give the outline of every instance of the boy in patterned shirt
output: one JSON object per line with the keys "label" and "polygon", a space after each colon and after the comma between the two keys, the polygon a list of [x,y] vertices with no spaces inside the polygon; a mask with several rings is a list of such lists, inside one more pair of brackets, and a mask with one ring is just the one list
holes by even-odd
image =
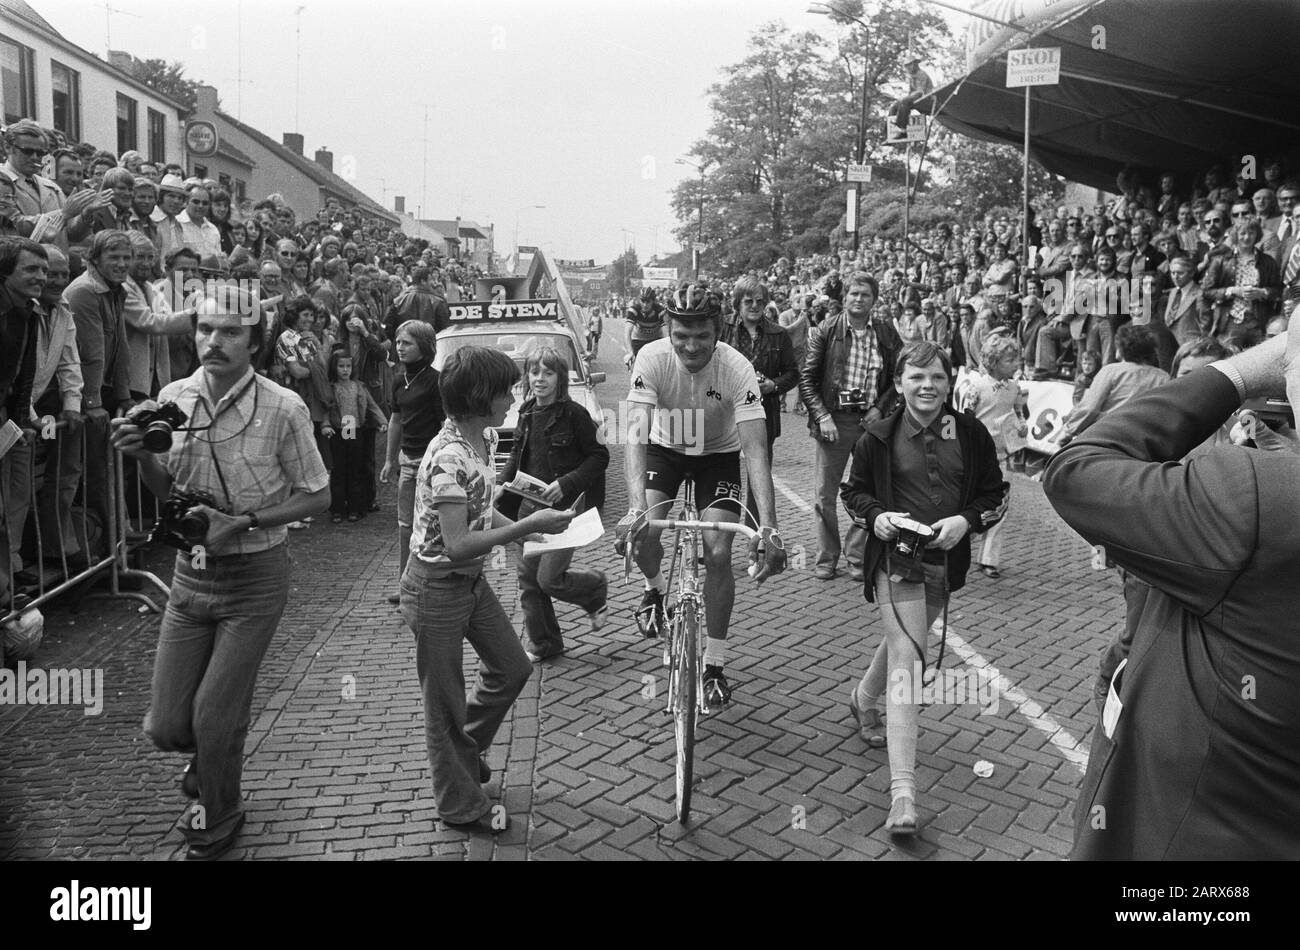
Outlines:
{"label": "boy in patterned shirt", "polygon": [[[438,815],[448,827],[498,834],[509,826],[506,814],[492,807],[481,785],[490,779],[485,757],[498,728],[533,669],[507,615],[482,573],[484,556],[495,546],[522,540],[535,533],[558,533],[568,526],[575,512],[546,508],[515,522],[492,508],[497,432],[513,400],[512,390],[520,375],[514,362],[498,350],[465,345],[448,356],[440,377],[440,394],[448,418],[425,452],[417,474],[410,557],[400,583],[402,615],[415,633],[417,669],[424,701],[426,742]],[[467,639],[480,658],[479,676],[467,700],[462,669],[462,648]]]}

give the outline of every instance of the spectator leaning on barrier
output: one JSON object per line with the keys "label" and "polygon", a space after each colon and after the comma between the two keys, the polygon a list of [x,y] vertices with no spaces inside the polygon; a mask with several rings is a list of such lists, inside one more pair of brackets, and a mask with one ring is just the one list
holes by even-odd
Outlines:
{"label": "spectator leaning on barrier", "polygon": [[[41,245],[27,238],[0,237],[0,333],[0,423],[7,442],[13,434],[13,428],[30,426],[31,408],[39,351],[37,301],[46,285],[49,255]],[[7,613],[11,607],[11,576],[22,567],[20,553],[23,529],[30,503],[29,488],[32,454],[31,443],[23,433],[19,435],[0,460],[0,489],[2,493],[4,537],[0,538],[0,613]]]}
{"label": "spectator leaning on barrier", "polygon": [[39,301],[38,346],[36,371],[32,394],[32,420],[53,417],[64,423],[53,439],[42,438],[36,442],[34,467],[44,475],[36,490],[39,531],[46,560],[61,563],[60,554],[68,559],[68,566],[74,569],[84,566],[86,558],[74,529],[72,510],[83,464],[81,442],[83,381],[74,318],[62,294],[69,282],[69,262],[67,256],[54,247],[47,247],[48,276]]}
{"label": "spectator leaning on barrier", "polygon": [[284,524],[324,511],[329,499],[329,477],[315,447],[307,409],[297,396],[252,371],[251,356],[264,343],[262,323],[244,321],[255,305],[248,293],[222,286],[200,304],[194,333],[203,368],[163,389],[159,399],[175,401],[196,429],[174,434],[171,450],[157,455],[143,449],[141,430],[123,418],[114,421],[113,445],[137,460],[146,484],[157,498],[203,490],[221,507],[179,501],[180,508],[206,516],[208,530],[178,552],[171,592],[161,626],[146,731],[160,749],[193,755],[181,788],[199,804],[185,810],[178,824],[188,844],[186,859],[210,861],[230,849],[245,819],[239,780],[257,672],[287,599],[289,562]]}
{"label": "spectator leaning on barrier", "polygon": [[124,315],[126,292],[123,285],[128,279],[133,253],[129,234],[116,229],[94,233],[89,246],[85,272],[70,284],[64,294],[74,317],[84,382],[83,401],[87,416],[84,465],[87,508],[97,517],[101,543],[95,545],[91,555],[96,556],[106,550],[111,541],[108,537],[112,500],[108,478],[108,419],[112,412],[130,408],[130,351]]}

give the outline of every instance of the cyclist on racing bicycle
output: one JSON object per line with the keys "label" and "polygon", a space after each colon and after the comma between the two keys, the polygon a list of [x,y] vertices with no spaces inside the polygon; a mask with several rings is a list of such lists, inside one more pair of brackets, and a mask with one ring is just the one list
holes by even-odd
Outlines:
{"label": "cyclist on racing bicycle", "polygon": [[630,369],[640,349],[648,343],[664,337],[664,308],[658,303],[654,289],[646,287],[642,290],[639,301],[631,302],[625,312],[624,342],[627,350],[625,365]]}
{"label": "cyclist on racing bicycle", "polygon": [[[636,358],[630,387],[626,459],[629,511],[616,528],[616,550],[623,554],[629,533],[639,519],[669,517],[666,503],[674,499],[685,476],[693,479],[700,520],[735,522],[740,519],[740,451],[744,450],[750,484],[757,497],[760,527],[750,546],[750,562],[757,562],[761,545],[765,562],[754,576],[758,584],[785,569],[786,556],[777,525],[764,410],[754,368],[739,352],[719,340],[722,320],[721,295],[698,282],[683,282],[667,302],[668,337],[645,344]],[[731,689],[723,672],[726,639],[735,595],[730,532],[702,531],[706,570],[704,588],[707,634],[703,688],[706,708],[716,708],[730,701]],[[659,532],[641,524],[632,539],[634,558],[645,577],[646,591],[636,618],[644,635],[657,638],[663,625],[663,595],[668,585],[660,570],[664,552]]]}

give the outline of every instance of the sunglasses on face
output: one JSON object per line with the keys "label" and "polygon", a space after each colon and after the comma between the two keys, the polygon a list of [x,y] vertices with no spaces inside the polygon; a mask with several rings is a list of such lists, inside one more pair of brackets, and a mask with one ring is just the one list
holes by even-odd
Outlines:
{"label": "sunglasses on face", "polygon": [[12,146],[14,150],[22,153],[31,158],[38,159],[43,158],[49,154],[47,150],[39,147],[24,147],[16,145]]}

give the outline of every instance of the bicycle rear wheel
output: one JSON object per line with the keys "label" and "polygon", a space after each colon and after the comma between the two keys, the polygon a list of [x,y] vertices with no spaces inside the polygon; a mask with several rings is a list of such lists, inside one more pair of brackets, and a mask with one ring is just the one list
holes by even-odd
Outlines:
{"label": "bicycle rear wheel", "polygon": [[678,635],[680,640],[675,681],[674,718],[676,745],[676,809],[679,822],[684,825],[689,819],[693,778],[693,756],[698,710],[697,699],[698,665],[698,617],[693,604],[678,604],[681,614]]}

